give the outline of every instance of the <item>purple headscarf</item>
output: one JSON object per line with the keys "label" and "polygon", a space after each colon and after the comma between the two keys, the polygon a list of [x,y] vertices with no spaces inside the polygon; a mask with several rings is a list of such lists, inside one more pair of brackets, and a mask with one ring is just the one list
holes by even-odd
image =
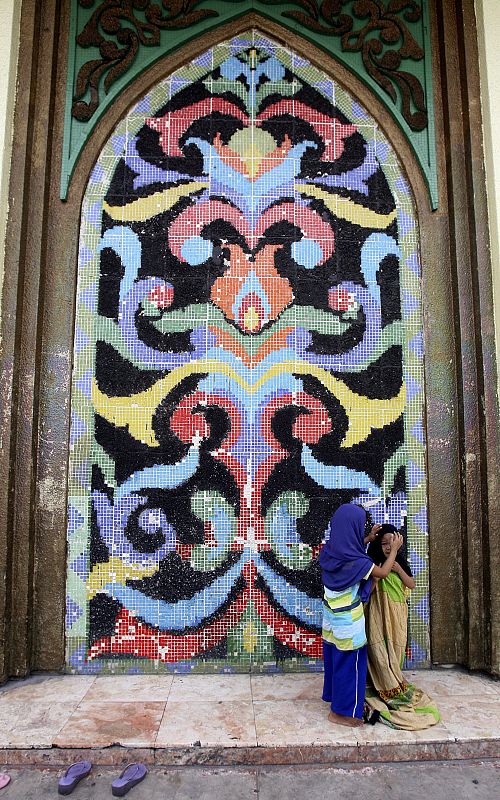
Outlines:
{"label": "purple headscarf", "polygon": [[341,591],[361,581],[360,592],[361,601],[365,602],[369,599],[372,580],[362,581],[373,565],[372,559],[366,554],[364,540],[364,533],[366,518],[366,513],[362,507],[351,504],[343,504],[335,512],[330,522],[330,537],[321,550],[319,559],[322,570],[322,579],[325,586],[334,591]]}

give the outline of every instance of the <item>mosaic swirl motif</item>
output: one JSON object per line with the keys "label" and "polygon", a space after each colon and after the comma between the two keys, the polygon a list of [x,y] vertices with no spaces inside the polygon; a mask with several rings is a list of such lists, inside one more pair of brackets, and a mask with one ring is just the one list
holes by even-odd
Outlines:
{"label": "mosaic swirl motif", "polygon": [[101,262],[97,293],[86,290],[92,317],[93,362],[85,374],[85,395],[92,408],[87,490],[80,493],[88,504],[89,547],[84,556],[88,607],[84,662],[114,658],[147,659],[153,664],[222,662],[246,665],[320,659],[321,585],[317,556],[331,514],[340,503],[353,500],[369,504],[374,518],[405,524],[408,490],[404,416],[407,400],[403,363],[405,336],[401,305],[400,264],[402,257],[396,202],[374,146],[333,102],[335,84],[307,82],[307,62],[295,57],[286,62],[276,47],[256,36],[206,54],[191,67],[191,80],[170,78],[170,94],[163,106],[144,114],[135,134],[114,137],[115,165],[94,217],[101,236],[95,249]]}

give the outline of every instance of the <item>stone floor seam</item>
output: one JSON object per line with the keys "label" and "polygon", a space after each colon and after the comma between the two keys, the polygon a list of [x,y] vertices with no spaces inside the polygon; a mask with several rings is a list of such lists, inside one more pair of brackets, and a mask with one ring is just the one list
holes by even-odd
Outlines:
{"label": "stone floor seam", "polygon": [[[157,766],[189,765],[240,766],[321,762],[326,759],[377,762],[380,752],[393,761],[450,757],[496,757],[500,752],[500,682],[455,669],[412,672],[407,677],[433,696],[442,713],[442,723],[422,732],[395,731],[379,723],[352,731],[331,725],[327,720],[328,706],[321,701],[321,677],[315,674],[254,676],[172,676],[127,676],[77,679],[73,676],[39,675],[24,681],[13,681],[0,688],[0,718],[6,721],[0,727],[0,759],[17,759],[18,763],[36,763],[37,757],[53,763],[66,763],[68,757],[89,752],[104,764],[134,760],[143,752]],[[124,745],[113,750],[112,743]]]}
{"label": "stone floor seam", "polygon": [[[156,748],[156,744],[161,726],[162,726],[163,720],[167,712],[168,700],[168,695],[166,700],[165,703],[162,715],[159,726],[158,726],[152,747],[153,749],[153,755],[155,752]],[[170,695],[170,691],[169,689],[169,693]]]}
{"label": "stone floor seam", "polygon": [[258,739],[256,722],[255,713],[255,706],[253,690],[253,684],[252,675],[250,675],[250,689],[252,704],[253,721],[255,733],[256,746],[259,747],[259,739]]}

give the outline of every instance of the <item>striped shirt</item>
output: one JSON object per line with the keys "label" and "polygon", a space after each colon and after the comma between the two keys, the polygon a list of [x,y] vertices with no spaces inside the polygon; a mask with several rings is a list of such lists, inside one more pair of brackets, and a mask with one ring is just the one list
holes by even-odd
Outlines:
{"label": "striped shirt", "polygon": [[[358,649],[367,643],[363,606],[359,594],[359,582],[341,591],[334,591],[324,587],[322,636],[325,641],[336,646],[340,650],[349,651]],[[364,580],[369,579],[373,566],[364,578]]]}

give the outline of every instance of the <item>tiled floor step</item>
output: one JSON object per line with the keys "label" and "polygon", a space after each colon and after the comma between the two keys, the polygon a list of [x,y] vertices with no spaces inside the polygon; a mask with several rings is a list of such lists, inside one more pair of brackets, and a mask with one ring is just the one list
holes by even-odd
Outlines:
{"label": "tiled floor step", "polygon": [[202,764],[216,766],[290,764],[308,764],[474,758],[494,758],[500,756],[500,681],[456,669],[409,672],[407,677],[433,697],[440,710],[443,721],[429,730],[417,732],[396,731],[379,724],[351,730],[332,725],[327,719],[328,707],[321,699],[322,675],[316,674],[245,675],[85,676],[37,675],[25,681],[12,681],[0,688],[0,763],[61,765],[86,756],[99,765],[117,765],[134,759],[167,766]]}

